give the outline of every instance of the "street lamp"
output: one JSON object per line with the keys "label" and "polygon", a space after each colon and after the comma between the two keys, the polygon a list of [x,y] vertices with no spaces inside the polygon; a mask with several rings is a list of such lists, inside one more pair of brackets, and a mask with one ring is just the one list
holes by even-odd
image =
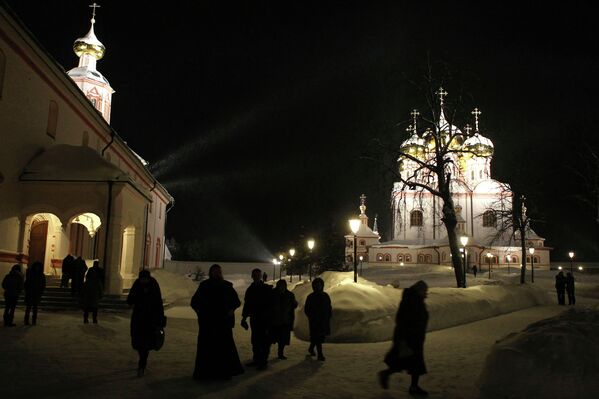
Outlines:
{"label": "street lamp", "polygon": [[461,236],[460,239],[462,245],[464,249],[464,262],[463,281],[463,287],[466,288],[466,274],[467,264],[467,260],[466,255],[467,257],[466,247],[468,243],[468,236]]}
{"label": "street lamp", "polygon": [[284,255],[280,254],[279,257],[279,281],[282,277],[282,266],[284,258]]}
{"label": "street lamp", "polygon": [[534,283],[534,256],[535,249],[534,247],[530,247],[529,250],[529,252],[531,256],[531,283]]}
{"label": "street lamp", "polygon": [[349,222],[350,228],[353,233],[354,239],[353,243],[354,251],[353,257],[354,271],[354,282],[357,283],[357,237],[356,235],[359,229],[361,222],[359,219],[350,219]]}
{"label": "street lamp", "polygon": [[291,272],[290,278],[290,282],[292,282],[293,272],[291,269],[291,265],[292,257],[293,257],[295,253],[295,249],[291,248],[290,250],[289,248],[290,259],[289,257],[288,267]]}
{"label": "street lamp", "polygon": [[361,255],[359,256],[360,264],[360,275],[362,278],[363,274],[363,270],[362,266],[363,262],[363,256]]}
{"label": "street lamp", "polygon": [[510,274],[510,266],[511,256],[509,253],[506,257],[507,264],[508,268],[508,274]]}
{"label": "street lamp", "polygon": [[488,262],[488,273],[489,277],[487,278],[491,279],[491,259],[492,255],[489,251],[486,256],[487,256]]}
{"label": "street lamp", "polygon": [[307,242],[307,246],[308,246],[310,252],[309,267],[309,281],[311,281],[312,271],[312,251],[315,245],[315,241],[313,239],[309,239]]}
{"label": "street lamp", "polygon": [[273,282],[275,281],[276,277],[276,271],[277,259],[275,258],[272,259],[273,267]]}
{"label": "street lamp", "polygon": [[573,259],[575,255],[573,251],[570,251],[568,254],[568,255],[570,259],[571,269],[571,273],[573,273]]}

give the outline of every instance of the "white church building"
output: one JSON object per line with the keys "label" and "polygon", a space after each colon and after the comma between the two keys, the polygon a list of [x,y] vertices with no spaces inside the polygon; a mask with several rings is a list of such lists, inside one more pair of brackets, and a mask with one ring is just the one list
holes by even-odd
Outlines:
{"label": "white church building", "polygon": [[[449,125],[445,115],[441,95],[441,108],[436,126],[440,127],[441,133],[450,132],[458,138],[455,144],[455,152],[450,152],[453,162],[452,194],[458,221],[456,229],[458,237],[467,237],[466,260],[469,269],[475,264],[480,270],[489,267],[521,267],[521,240],[508,232],[500,233],[500,224],[493,210],[500,206],[511,208],[511,192],[508,185],[494,180],[491,175],[491,163],[494,151],[493,142],[479,132],[479,117],[481,113],[477,108],[472,113],[475,118],[475,133],[467,124],[464,135],[456,126]],[[441,220],[443,203],[441,199],[418,187],[411,188],[403,183],[397,181],[393,187],[390,200],[392,213],[392,236],[390,241],[380,242],[374,237],[379,235],[376,228],[368,228],[364,195],[362,199],[359,219],[367,224],[356,234],[358,255],[371,267],[417,264],[451,265],[451,256],[446,229]],[[416,117],[418,113],[413,111],[414,123],[409,127],[410,137],[401,144],[401,152],[423,160],[432,149],[426,131],[421,133],[417,131]],[[529,228],[526,239],[526,248],[535,248],[532,255],[528,250],[526,263],[534,262],[535,267],[549,269],[551,248],[545,246],[544,240]],[[418,168],[420,164],[402,155],[398,160],[399,172],[404,180],[408,180]],[[353,263],[353,233],[346,236],[346,262]],[[423,184],[426,177],[417,175]]]}
{"label": "white church building", "polygon": [[27,265],[37,261],[44,263],[44,273],[60,276],[62,260],[68,253],[83,257],[89,265],[93,259],[99,259],[106,272],[106,286],[108,293],[117,294],[130,287],[140,268],[162,268],[165,250],[164,235],[167,212],[174,204],[173,198],[148,170],[145,161],[133,151],[109,124],[113,90],[108,81],[97,69],[96,64],[104,56],[106,49],[94,34],[95,6],[89,32],[74,42],[73,49],[79,60],[78,66],[67,72],[46,52],[13,12],[0,4],[0,279],[16,263]]}

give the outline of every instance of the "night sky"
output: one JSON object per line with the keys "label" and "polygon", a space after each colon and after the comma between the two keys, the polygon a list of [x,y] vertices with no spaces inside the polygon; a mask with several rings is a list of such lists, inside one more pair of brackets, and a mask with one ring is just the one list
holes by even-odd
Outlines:
{"label": "night sky", "polygon": [[[597,148],[599,51],[597,25],[590,3],[550,5],[546,2],[441,2],[409,2],[195,1],[153,3],[103,1],[97,13],[96,34],[108,50],[97,66],[115,89],[111,124],[136,152],[149,161],[151,170],[177,201],[168,217],[167,236],[182,242],[197,240],[205,243],[205,257],[211,260],[265,260],[303,235],[312,235],[321,241],[326,231],[347,234],[347,219],[358,214],[359,194],[367,194],[369,216],[379,213],[379,227],[385,240],[390,239],[389,196],[393,179],[362,158],[374,137],[402,139],[407,133],[396,124],[406,120],[412,107],[424,109],[423,101],[409,81],[418,79],[428,60],[441,75],[444,64],[452,76],[442,79],[450,100],[463,90],[465,112],[477,107],[482,110],[481,132],[495,142],[492,177],[521,186],[528,196],[535,229],[554,249],[552,259],[565,259],[567,250],[574,249],[579,260],[599,260],[597,225],[593,221],[593,208],[580,201],[590,194],[575,171],[584,169],[585,147]],[[44,46],[66,70],[78,65],[72,42],[89,31],[90,1],[12,1],[7,2]],[[459,127],[473,121],[461,118]]]}

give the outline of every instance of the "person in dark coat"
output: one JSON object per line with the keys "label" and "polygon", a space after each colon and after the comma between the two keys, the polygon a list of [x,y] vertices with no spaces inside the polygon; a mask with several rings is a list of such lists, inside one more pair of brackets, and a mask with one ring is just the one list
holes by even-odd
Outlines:
{"label": "person in dark coat", "polygon": [[4,291],[5,308],[3,318],[5,326],[10,327],[15,326],[14,322],[14,315],[16,307],[20,294],[24,287],[24,279],[21,270],[21,265],[15,264],[11,269],[11,270],[4,278],[2,282],[2,287]]}
{"label": "person in dark coat", "polygon": [[73,266],[75,258],[70,254],[69,254],[63,259],[62,264],[62,273],[60,287],[63,288],[68,288],[69,286],[69,280],[72,278]]}
{"label": "person in dark coat", "polygon": [[309,294],[305,302],[304,311],[309,320],[310,344],[308,351],[311,356],[315,355],[314,350],[316,347],[318,355],[318,360],[323,361],[325,360],[322,349],[322,344],[324,343],[326,335],[330,335],[330,320],[332,316],[332,309],[330,297],[324,290],[324,281],[320,278],[315,278],[312,283],[313,292]]}
{"label": "person in dark coat", "polygon": [[105,271],[103,267],[100,267],[100,263],[99,260],[95,259],[90,270],[94,270],[103,288],[105,285]]}
{"label": "person in dark coat", "polygon": [[103,285],[97,270],[93,267],[88,270],[84,284],[81,293],[81,306],[83,310],[83,320],[85,324],[89,324],[89,313],[92,312],[92,319],[94,324],[97,324],[97,318],[99,302],[103,295]]}
{"label": "person in dark coat", "polygon": [[556,275],[555,280],[555,286],[557,294],[558,302],[559,305],[565,305],[565,295],[566,283],[566,279],[564,276],[562,271],[561,271]]}
{"label": "person in dark coat", "polygon": [[219,265],[215,264],[209,268],[209,278],[200,283],[191,301],[191,306],[198,316],[198,330],[197,349],[193,379],[204,381],[219,379],[229,379],[233,376],[241,374],[245,371],[241,364],[233,336],[233,329],[235,325],[234,310],[242,305],[231,283],[223,279],[222,270]]}
{"label": "person in dark coat", "polygon": [[36,325],[37,320],[38,306],[40,302],[42,294],[46,287],[46,279],[43,270],[43,264],[40,262],[34,262],[28,269],[26,273],[26,279],[24,283],[26,308],[25,315],[25,325],[30,325],[30,315],[32,311],[31,325]]}
{"label": "person in dark coat", "polygon": [[575,281],[573,276],[571,272],[568,272],[565,279],[565,288],[567,293],[568,299],[568,305],[575,305],[576,300],[575,299]]}
{"label": "person in dark coat", "polygon": [[260,371],[266,368],[271,345],[270,341],[269,332],[272,315],[272,286],[265,284],[262,280],[262,271],[259,269],[254,269],[251,275],[253,282],[247,289],[245,294],[241,325],[244,329],[248,330],[247,318],[250,318],[252,348],[253,354],[253,360],[246,366],[256,366]]}
{"label": "person in dark coat", "polygon": [[271,334],[272,342],[278,344],[278,358],[282,360],[288,359],[284,355],[284,347],[290,344],[290,335],[293,327],[295,316],[295,310],[298,304],[293,293],[287,290],[287,285],[285,280],[281,279],[276,284],[273,294],[273,312],[271,326]]}
{"label": "person in dark coat", "polygon": [[473,265],[472,269],[474,277],[476,278],[478,270],[477,266],[475,265]]}
{"label": "person in dark coat", "polygon": [[134,350],[138,351],[139,356],[137,376],[141,377],[144,375],[150,350],[155,349],[156,345],[156,332],[165,326],[165,321],[163,303],[159,284],[150,274],[149,270],[141,270],[128,295],[127,302],[133,309],[130,327],[132,346]]}
{"label": "person in dark coat", "polygon": [[80,255],[73,262],[72,280],[71,287],[71,294],[74,296],[80,294],[83,287],[84,280],[87,269],[87,265]]}
{"label": "person in dark coat", "polygon": [[403,291],[402,298],[396,317],[396,324],[393,339],[393,346],[384,359],[389,368],[379,372],[379,381],[384,389],[388,389],[388,381],[391,374],[405,370],[411,375],[411,382],[409,393],[415,396],[426,396],[427,392],[418,385],[420,376],[427,373],[423,353],[423,348],[428,320],[428,314],[424,300],[427,296],[428,287],[424,281],[419,281]]}

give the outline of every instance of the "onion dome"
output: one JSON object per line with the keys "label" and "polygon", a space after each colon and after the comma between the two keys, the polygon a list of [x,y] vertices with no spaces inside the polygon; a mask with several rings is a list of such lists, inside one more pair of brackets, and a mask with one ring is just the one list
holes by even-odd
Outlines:
{"label": "onion dome", "polygon": [[413,132],[411,136],[401,144],[400,148],[400,152],[414,156],[420,156],[424,154],[425,148],[425,140],[419,136],[415,130],[414,131],[410,125],[407,130]]}
{"label": "onion dome", "polygon": [[105,46],[99,41],[95,35],[94,30],[95,18],[91,18],[91,26],[89,31],[84,37],[76,39],[74,43],[73,48],[75,53],[79,58],[86,54],[90,55],[96,59],[96,60],[100,60],[103,56],[105,52]]}
{"label": "onion dome", "polygon": [[478,133],[476,133],[467,139],[464,143],[463,147],[465,151],[471,152],[474,156],[487,157],[492,156],[494,151],[494,146],[491,140],[483,136]]}

